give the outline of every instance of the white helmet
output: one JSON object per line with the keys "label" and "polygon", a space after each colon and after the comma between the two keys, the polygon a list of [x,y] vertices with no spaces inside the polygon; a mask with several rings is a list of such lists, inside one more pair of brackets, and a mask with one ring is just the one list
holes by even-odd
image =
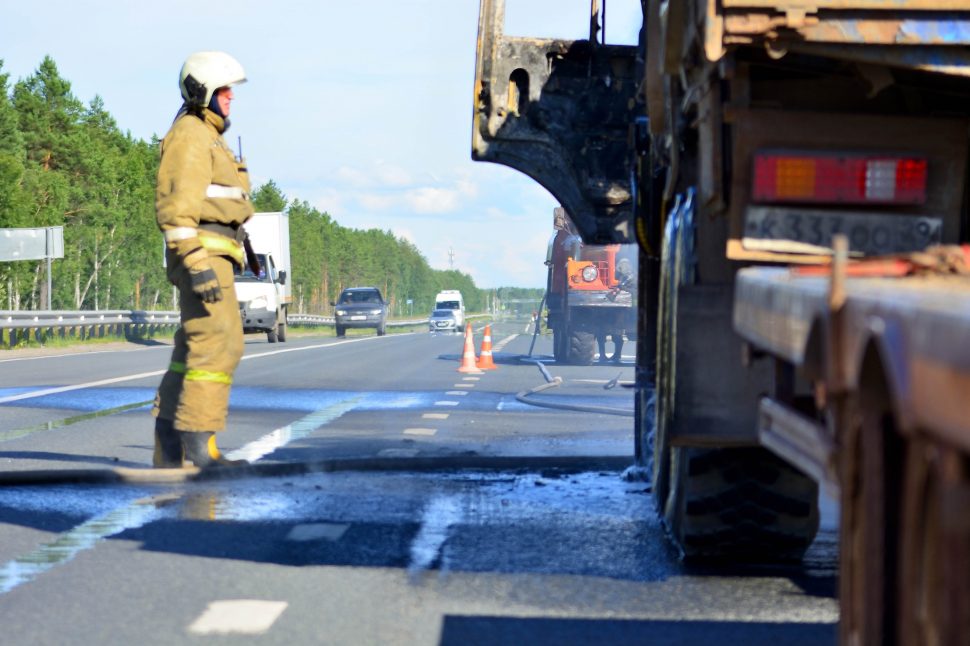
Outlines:
{"label": "white helmet", "polygon": [[180,71],[179,84],[182,97],[189,105],[207,106],[211,100],[215,91],[223,87],[228,87],[245,82],[246,78],[244,70],[240,63],[227,53],[214,51],[195,52],[187,58]]}

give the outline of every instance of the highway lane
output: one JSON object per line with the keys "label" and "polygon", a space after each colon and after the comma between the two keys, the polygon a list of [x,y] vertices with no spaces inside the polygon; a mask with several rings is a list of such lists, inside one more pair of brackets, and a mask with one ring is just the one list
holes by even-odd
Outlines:
{"label": "highway lane", "polygon": [[[531,343],[521,324],[493,329],[498,370],[470,377],[458,372],[461,336],[414,334],[337,339],[307,336],[273,346],[251,336],[236,380],[224,450],[263,463],[303,462],[343,456],[397,458],[401,468],[193,482],[162,486],[62,485],[0,487],[0,622],[10,643],[189,644],[214,637],[261,644],[701,643],[834,644],[836,532],[831,508],[823,517],[824,529],[804,564],[770,567],[686,567],[668,545],[643,482],[624,480],[620,471],[632,458],[632,419],[575,410],[592,404],[629,412],[632,393],[609,382],[632,380],[632,356],[622,366],[547,366],[564,384],[536,395],[538,406],[521,403],[514,395],[546,382],[535,365],[522,360]],[[160,376],[136,376],[165,369],[168,349],[145,349],[0,363],[3,396],[137,375],[129,380],[0,403],[0,466],[4,470],[148,466],[152,423],[146,407]],[[504,470],[413,470],[409,457],[521,456],[518,468]],[[535,457],[598,456],[618,456],[614,466],[595,469],[535,467]],[[15,438],[25,418],[38,426]],[[538,340],[535,354],[550,352],[548,340]],[[25,376],[16,387],[12,364]],[[140,407],[115,412],[125,402]]]}
{"label": "highway lane", "polygon": [[[532,343],[518,325],[493,333],[499,369],[469,376],[457,371],[463,344],[461,336],[423,333],[337,338],[301,337],[284,344],[266,344],[261,337],[247,337],[246,353],[234,380],[227,432],[219,436],[223,450],[247,459],[316,460],[330,456],[397,455],[468,452],[527,455],[592,454],[631,455],[632,427],[626,417],[590,414],[588,423],[577,424],[568,411],[530,406],[517,401],[514,394],[546,382],[535,365],[521,361]],[[112,351],[72,352],[0,362],[0,468],[7,470],[117,466],[142,467],[150,464],[152,418],[146,412],[169,358],[169,347],[125,348]],[[565,380],[563,386],[543,394],[542,401],[595,405],[600,403],[631,409],[632,395],[627,388],[604,389],[610,379],[632,379],[632,356],[624,366],[553,367]],[[282,428],[288,435],[286,446],[265,444],[257,451],[253,445]],[[539,340],[536,355],[546,348],[548,340]]]}

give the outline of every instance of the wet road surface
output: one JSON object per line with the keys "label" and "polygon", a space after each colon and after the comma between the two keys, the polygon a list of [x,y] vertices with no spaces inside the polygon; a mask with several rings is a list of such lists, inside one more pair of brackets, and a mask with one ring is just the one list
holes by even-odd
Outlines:
{"label": "wet road surface", "polygon": [[[780,638],[791,644],[834,643],[834,535],[828,528],[803,565],[691,569],[681,564],[665,540],[642,483],[624,481],[619,471],[521,470],[508,471],[341,473],[197,483],[168,487],[37,487],[0,490],[0,519],[48,537],[40,546],[17,555],[4,544],[6,563],[0,570],[0,612],[7,635],[29,635],[33,643],[171,643],[214,632],[252,637],[260,643],[411,644],[503,643],[709,643],[768,644]],[[249,626],[250,613],[280,613],[259,629]],[[215,604],[226,612],[220,619],[205,614]],[[244,599],[257,604],[247,610],[232,607]]]}
{"label": "wet road surface", "polygon": [[[548,382],[535,365],[522,361],[532,341],[517,328],[493,332],[498,370],[468,377],[457,372],[460,336],[419,334],[356,339],[293,339],[283,347],[250,342],[234,386],[229,425],[220,442],[227,455],[271,467],[347,458],[363,468],[349,471],[244,477],[162,485],[71,484],[56,475],[70,468],[97,474],[116,467],[146,469],[151,457],[151,421],[146,408],[168,359],[168,348],[0,362],[0,478],[25,473],[48,474],[44,486],[0,486],[0,616],[4,636],[20,643],[192,643],[224,636],[234,643],[433,644],[710,643],[835,643],[836,512],[823,508],[823,529],[803,564],[768,567],[695,568],[683,565],[666,540],[643,482],[627,482],[620,474],[632,461],[632,394],[622,383],[632,380],[632,356],[619,366],[546,366],[563,383],[525,397],[518,396]],[[502,468],[480,468],[488,460],[512,460]],[[607,407],[613,414],[583,411]]]}

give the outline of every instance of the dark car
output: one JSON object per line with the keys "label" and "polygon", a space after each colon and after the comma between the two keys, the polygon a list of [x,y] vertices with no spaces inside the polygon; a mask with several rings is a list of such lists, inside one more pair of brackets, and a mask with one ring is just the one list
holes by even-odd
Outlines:
{"label": "dark car", "polygon": [[455,311],[451,309],[435,309],[432,314],[429,320],[429,329],[431,332],[440,331],[458,332],[458,327],[457,320],[455,315]]}
{"label": "dark car", "polygon": [[343,337],[347,328],[375,328],[379,336],[384,336],[387,314],[387,306],[379,290],[375,287],[354,287],[345,289],[341,293],[339,299],[333,304],[335,308],[335,328],[337,337]]}

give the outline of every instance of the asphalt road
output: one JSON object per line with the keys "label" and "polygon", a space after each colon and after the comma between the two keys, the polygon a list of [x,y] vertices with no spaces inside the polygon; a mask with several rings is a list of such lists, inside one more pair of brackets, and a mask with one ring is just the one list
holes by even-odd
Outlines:
{"label": "asphalt road", "polygon": [[[285,644],[569,644],[834,643],[836,544],[833,509],[826,506],[821,534],[802,565],[685,567],[667,542],[644,483],[622,477],[632,451],[632,355],[622,365],[560,366],[547,362],[547,375],[563,379],[560,385],[535,391],[548,380],[528,357],[531,340],[521,323],[492,329],[497,370],[477,375],[460,374],[461,336],[422,333],[334,338],[302,337],[270,346],[263,336],[247,337],[246,355],[235,380],[228,432],[221,436],[223,450],[257,465],[223,478],[149,485],[71,481],[65,469],[97,474],[115,466],[150,474],[152,421],[146,409],[168,360],[168,347],[105,348],[96,352],[57,351],[39,356],[11,353],[0,358],[0,477],[44,476],[38,485],[0,485],[0,625],[5,642],[41,644],[163,644],[209,642]],[[549,341],[539,338],[532,358],[549,353]]]}

